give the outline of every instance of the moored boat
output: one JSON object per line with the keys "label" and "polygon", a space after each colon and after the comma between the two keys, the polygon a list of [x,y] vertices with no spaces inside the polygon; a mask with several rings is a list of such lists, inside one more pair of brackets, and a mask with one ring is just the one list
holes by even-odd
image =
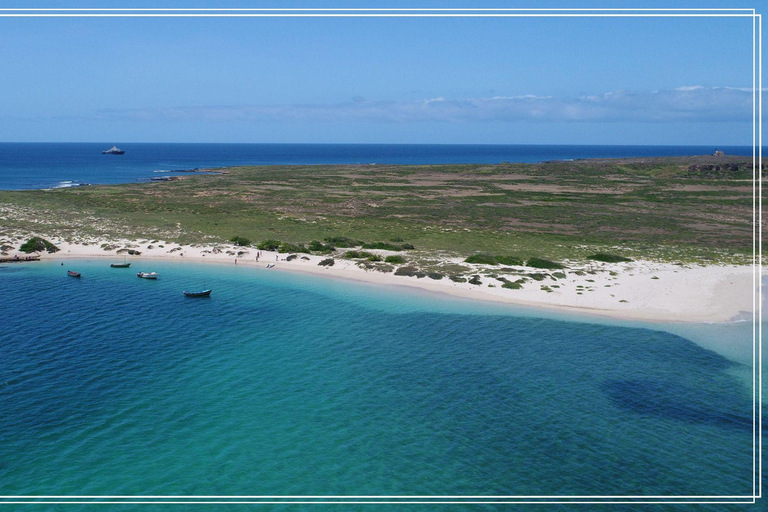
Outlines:
{"label": "moored boat", "polygon": [[125,153],[125,151],[120,149],[115,146],[114,146],[108,150],[102,151],[102,154],[106,154],[121,155]]}
{"label": "moored boat", "polygon": [[80,278],[81,277],[81,273],[73,271],[67,271],[67,274],[72,277]]}
{"label": "moored boat", "polygon": [[155,272],[140,272],[136,275],[140,278],[151,279],[157,279],[159,276],[159,274]]}
{"label": "moored boat", "polygon": [[115,268],[128,268],[130,267],[130,263],[114,263],[110,265],[110,267]]}
{"label": "moored boat", "polygon": [[183,294],[187,297],[209,297],[212,291],[212,289],[208,289],[202,291],[196,292],[192,292],[184,291]]}

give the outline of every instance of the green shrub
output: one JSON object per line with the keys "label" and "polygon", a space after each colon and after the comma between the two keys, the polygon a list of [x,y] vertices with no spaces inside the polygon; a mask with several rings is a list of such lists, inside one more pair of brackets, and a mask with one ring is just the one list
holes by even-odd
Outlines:
{"label": "green shrub", "polygon": [[505,282],[502,286],[502,288],[511,289],[521,289],[522,285],[525,280],[521,279],[514,282],[509,281]]}
{"label": "green shrub", "polygon": [[565,273],[563,272],[554,272],[553,274],[552,272],[552,277],[556,279],[563,279],[567,277]]}
{"label": "green shrub", "polygon": [[54,253],[60,250],[60,249],[50,242],[42,238],[38,237],[32,237],[19,248],[20,251],[25,253],[40,252],[44,250],[50,253]]}
{"label": "green shrub", "polygon": [[471,277],[468,282],[471,284],[476,285],[480,285],[482,284],[482,280],[481,282],[479,275],[475,275]]}
{"label": "green shrub", "polygon": [[395,242],[402,242],[404,241],[403,238],[399,237],[393,237],[395,238],[390,238],[390,240],[388,241]]}
{"label": "green shrub", "polygon": [[414,276],[418,278],[422,278],[426,276],[426,272],[421,271],[415,267],[409,266],[399,267],[395,272],[395,275],[402,276]]}
{"label": "green shrub", "polygon": [[404,243],[401,247],[401,250],[415,250],[415,248],[412,244],[408,243]]}
{"label": "green shrub", "polygon": [[278,253],[290,253],[288,252],[297,253],[309,253],[310,251],[304,245],[300,244],[299,245],[287,243],[282,243],[278,248]]}
{"label": "green shrub", "polygon": [[234,236],[230,239],[230,243],[231,242],[238,246],[249,246],[252,242],[247,238],[239,236]]}
{"label": "green shrub", "polygon": [[383,259],[380,255],[372,254],[365,259],[368,261],[374,262],[378,262],[383,261]]}
{"label": "green shrub", "polygon": [[333,266],[335,262],[336,261],[332,258],[328,258],[323,260],[318,263],[319,266]]}
{"label": "green shrub", "polygon": [[269,239],[270,240],[265,240],[256,245],[259,250],[273,251],[277,250],[282,243],[282,241]]}
{"label": "green shrub", "polygon": [[353,238],[345,237],[330,237],[323,239],[328,243],[340,248],[351,248],[360,246],[364,243]]}
{"label": "green shrub", "polygon": [[489,254],[485,253],[480,253],[470,256],[464,260],[469,263],[495,265],[499,264],[495,257]]}
{"label": "green shrub", "polygon": [[[354,250],[352,251],[348,251],[344,254],[344,258],[351,259],[368,259],[377,256],[371,253],[363,251],[358,251]],[[376,259],[370,261],[381,261]]]}
{"label": "green shrub", "polygon": [[454,275],[449,276],[449,277],[451,281],[459,283],[463,283],[467,282],[467,279],[463,277],[455,275]]}
{"label": "green shrub", "polygon": [[525,261],[521,258],[513,256],[499,256],[495,256],[496,261],[500,264],[514,266],[523,266]]}
{"label": "green shrub", "polygon": [[541,281],[548,277],[548,275],[543,273],[530,273],[532,274],[528,274],[528,276],[537,281]]}
{"label": "green shrub", "polygon": [[604,262],[611,263],[625,262],[629,262],[633,261],[632,259],[617,255],[610,254],[606,253],[598,253],[588,257],[588,259]]}
{"label": "green shrub", "polygon": [[550,269],[562,269],[566,267],[556,262],[544,259],[534,257],[529,259],[526,264],[526,266],[535,268]]}
{"label": "green shrub", "polygon": [[403,248],[399,245],[397,245],[386,242],[374,242],[372,243],[363,243],[361,248],[370,249],[375,249],[395,251],[399,251]]}
{"label": "green shrub", "polygon": [[443,274],[442,274],[438,272],[428,272],[427,275],[430,278],[434,280],[440,280],[444,277]]}
{"label": "green shrub", "polygon": [[405,258],[399,255],[391,255],[386,257],[384,261],[388,263],[398,264],[402,264],[406,262]]}
{"label": "green shrub", "polygon": [[314,240],[309,243],[308,248],[310,251],[317,252],[327,253],[331,252],[335,250],[335,246],[328,244],[330,245],[322,244],[321,242]]}

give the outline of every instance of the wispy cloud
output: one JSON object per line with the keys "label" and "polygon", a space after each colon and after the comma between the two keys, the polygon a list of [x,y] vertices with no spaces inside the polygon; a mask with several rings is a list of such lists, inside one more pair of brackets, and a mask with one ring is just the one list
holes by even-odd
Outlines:
{"label": "wispy cloud", "polygon": [[752,117],[752,90],[747,88],[690,86],[648,92],[614,91],[599,95],[572,97],[563,97],[528,95],[479,98],[449,99],[441,97],[412,101],[372,101],[357,97],[348,102],[335,104],[245,105],[221,106],[199,106],[114,110],[99,110],[96,117],[153,121],[204,122],[263,122],[270,121],[315,122],[374,122],[397,123],[428,122],[450,122],[454,123],[491,121],[502,122],[534,121],[549,122],[707,122],[750,121]]}

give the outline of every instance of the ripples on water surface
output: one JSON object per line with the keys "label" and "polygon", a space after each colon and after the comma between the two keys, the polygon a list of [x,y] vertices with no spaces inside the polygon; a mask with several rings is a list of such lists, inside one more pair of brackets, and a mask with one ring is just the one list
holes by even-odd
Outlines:
{"label": "ripples on water surface", "polygon": [[[261,269],[160,263],[133,264],[131,269],[111,269],[105,262],[0,266],[2,331],[0,335],[0,494],[9,495],[587,495],[751,495],[752,453],[751,395],[728,371],[737,364],[672,334],[655,331],[478,312],[492,307],[434,298],[426,305],[423,296]],[[180,291],[204,286],[214,288],[211,299],[185,299]],[[158,270],[162,277],[156,282],[136,278],[137,270]],[[67,277],[67,267],[84,272],[81,280]]]}

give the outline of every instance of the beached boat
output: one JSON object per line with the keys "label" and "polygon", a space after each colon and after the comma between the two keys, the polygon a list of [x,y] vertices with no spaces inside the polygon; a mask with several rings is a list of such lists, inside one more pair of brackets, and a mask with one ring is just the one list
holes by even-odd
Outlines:
{"label": "beached boat", "polygon": [[266,268],[271,268],[275,267],[275,264],[273,263],[268,263],[266,266]]}
{"label": "beached boat", "polygon": [[108,150],[102,151],[102,154],[123,155],[125,151],[120,149],[115,146],[114,146]]}
{"label": "beached boat", "polygon": [[67,271],[67,274],[72,277],[80,278],[81,277],[81,273],[73,271]]}
{"label": "beached boat", "polygon": [[159,274],[155,272],[140,272],[136,275],[140,278],[151,279],[157,279],[159,276]]}
{"label": "beached boat", "polygon": [[209,297],[212,291],[212,289],[208,289],[203,291],[195,292],[190,292],[184,291],[183,294],[187,297]]}

